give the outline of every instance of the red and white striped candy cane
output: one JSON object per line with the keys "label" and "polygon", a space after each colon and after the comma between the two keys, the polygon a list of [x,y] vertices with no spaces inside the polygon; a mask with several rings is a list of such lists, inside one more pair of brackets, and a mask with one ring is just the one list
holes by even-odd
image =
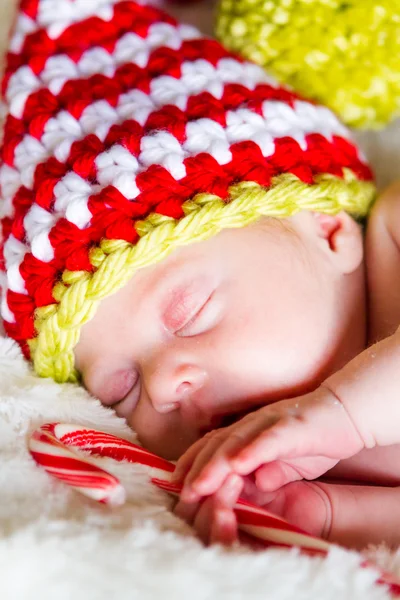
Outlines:
{"label": "red and white striped candy cane", "polygon": [[[88,497],[102,503],[113,505],[119,505],[125,503],[125,491],[118,479],[110,473],[94,464],[91,460],[77,453],[74,448],[94,456],[112,458],[118,461],[143,464],[156,471],[151,478],[151,482],[168,493],[178,496],[182,486],[171,482],[171,478],[175,466],[167,460],[163,459],[139,446],[113,435],[82,426],[57,423],[43,425],[33,433],[29,441],[29,448],[34,460],[49,473]],[[240,530],[267,546],[298,547],[302,553],[326,555],[332,545],[328,542],[313,536],[265,510],[239,499],[234,508]],[[400,582],[390,573],[382,572],[379,583],[388,584],[393,595],[400,596]],[[366,561],[362,566],[369,566]]]}

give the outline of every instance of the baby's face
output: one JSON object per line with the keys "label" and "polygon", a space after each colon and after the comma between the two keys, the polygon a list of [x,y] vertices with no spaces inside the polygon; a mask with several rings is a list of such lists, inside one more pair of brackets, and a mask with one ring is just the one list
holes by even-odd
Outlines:
{"label": "baby's face", "polygon": [[169,459],[176,459],[195,441],[206,432],[225,423],[227,415],[236,415],[254,408],[316,387],[335,362],[338,348],[343,342],[338,331],[339,282],[325,251],[320,251],[318,237],[313,234],[313,215],[305,213],[283,223],[264,220],[250,227],[224,231],[209,240],[181,248],[160,263],[137,272],[123,289],[102,302],[94,318],[83,327],[80,341],[76,349],[76,363],[88,390],[126,419],[147,448]]}

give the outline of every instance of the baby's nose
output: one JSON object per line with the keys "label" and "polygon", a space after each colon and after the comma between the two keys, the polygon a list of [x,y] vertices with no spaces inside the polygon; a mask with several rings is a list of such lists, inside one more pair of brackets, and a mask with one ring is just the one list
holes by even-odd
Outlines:
{"label": "baby's nose", "polygon": [[165,413],[177,408],[182,401],[188,398],[197,392],[204,386],[206,379],[206,372],[200,367],[190,364],[181,364],[173,366],[159,365],[152,373],[146,383],[147,389],[154,407],[159,413]]}

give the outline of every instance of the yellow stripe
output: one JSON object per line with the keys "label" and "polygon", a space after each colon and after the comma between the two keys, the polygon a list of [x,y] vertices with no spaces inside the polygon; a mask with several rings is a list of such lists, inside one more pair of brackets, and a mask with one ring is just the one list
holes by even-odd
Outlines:
{"label": "yellow stripe", "polygon": [[252,223],[262,216],[281,218],[289,217],[302,209],[331,214],[344,210],[357,217],[366,216],[374,197],[375,189],[373,183],[360,181],[348,169],[343,180],[326,174],[317,178],[314,186],[307,185],[291,174],[285,174],[275,178],[271,187],[267,189],[253,182],[243,182],[230,187],[228,203],[211,194],[200,194],[184,204],[185,216],[179,220],[153,214],[144,221],[137,223],[137,229],[141,237],[136,245],[119,240],[104,240],[91,253],[90,258],[96,269],[93,273],[64,271],[63,282],[55,285],[54,294],[59,303],[36,310],[35,325],[38,336],[28,342],[36,372],[43,377],[53,377],[57,382],[77,381],[78,375],[74,367],[74,348],[78,342],[81,327],[92,318],[100,301],[122,288],[137,270],[160,261],[176,248],[198,241],[206,240],[226,228],[240,228]]}

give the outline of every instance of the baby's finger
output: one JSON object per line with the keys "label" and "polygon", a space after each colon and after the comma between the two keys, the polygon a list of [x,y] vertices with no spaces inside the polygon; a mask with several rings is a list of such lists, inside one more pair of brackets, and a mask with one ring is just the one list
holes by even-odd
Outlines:
{"label": "baby's finger", "polygon": [[[194,460],[193,464],[185,480],[184,486],[181,493],[181,498],[186,502],[197,502],[203,495],[210,495],[218,490],[232,469],[227,461],[222,457],[215,458],[224,434],[219,432],[209,439],[208,444],[204,446]],[[212,475],[213,475],[211,490],[203,492],[202,490],[193,488],[193,482],[197,479],[198,475],[202,473],[210,462],[213,467]]]}
{"label": "baby's finger", "polygon": [[226,479],[220,488],[213,497],[215,510],[214,511],[210,534],[210,543],[220,543],[226,545],[232,545],[238,538],[238,529],[237,520],[233,508],[238,500],[243,489],[244,483],[243,478],[235,474],[230,474]]}
{"label": "baby's finger", "polygon": [[179,499],[173,511],[175,515],[179,518],[183,520],[190,525],[193,525],[196,515],[200,507],[200,503],[191,503],[191,504],[184,502],[180,499]]}
{"label": "baby's finger", "polygon": [[283,461],[275,461],[262,465],[256,472],[255,476],[257,485],[261,491],[272,492],[288,484],[302,479],[311,480],[321,476],[334,466],[339,461],[323,456],[310,456],[308,457],[294,458]]}
{"label": "baby's finger", "polygon": [[258,488],[264,492],[274,492],[288,483],[300,480],[303,478],[302,476],[293,466],[282,461],[273,461],[273,462],[265,464],[258,468],[255,473],[255,480]]}
{"label": "baby's finger", "polygon": [[[230,474],[223,483],[220,489],[216,493],[214,497],[219,504],[221,508],[233,508],[239,498],[244,486],[244,482],[243,478],[235,474]],[[174,514],[188,523],[188,524],[192,524],[200,507],[200,502],[194,503],[189,503],[185,502],[180,498],[174,508]]]}
{"label": "baby's finger", "polygon": [[232,545],[238,538],[238,526],[236,517],[232,509],[224,508],[216,508],[213,517],[210,534],[210,543],[219,543],[228,546]]}
{"label": "baby's finger", "polygon": [[300,425],[292,420],[288,421],[284,420],[259,433],[259,435],[243,448],[239,450],[235,456],[231,458],[231,465],[236,472],[242,475],[246,475],[254,471],[263,464],[275,461],[279,459],[303,457],[308,455],[309,445],[307,441],[307,436],[312,436],[313,432],[309,432],[303,423]]}
{"label": "baby's finger", "polygon": [[208,443],[209,438],[206,434],[205,436],[196,441],[193,445],[189,447],[187,451],[179,458],[172,476],[172,482],[182,482],[190,469],[196,457],[199,453],[202,448]]}
{"label": "baby's finger", "polygon": [[214,497],[210,497],[204,500],[196,514],[194,521],[193,526],[199,538],[206,544],[210,543],[212,525],[214,517],[215,510]]}
{"label": "baby's finger", "polygon": [[207,455],[207,461],[201,459],[202,455],[200,454],[193,467],[190,473],[191,488],[200,495],[210,495],[216,492],[221,485],[227,474],[235,470],[231,458],[234,455],[244,447],[249,444],[258,436],[265,426],[265,423],[254,419],[243,423],[239,423],[226,430],[226,434],[222,437],[216,436],[219,443],[215,443],[212,449]]}
{"label": "baby's finger", "polygon": [[215,499],[219,506],[223,508],[233,508],[242,492],[244,485],[244,479],[236,474],[232,473],[227,476],[227,477],[221,486],[217,491],[214,496]]}

